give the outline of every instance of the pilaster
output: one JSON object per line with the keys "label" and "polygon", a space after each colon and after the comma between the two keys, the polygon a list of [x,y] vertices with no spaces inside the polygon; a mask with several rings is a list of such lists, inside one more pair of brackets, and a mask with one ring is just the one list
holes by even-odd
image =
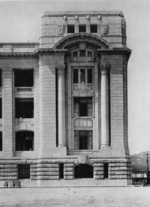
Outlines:
{"label": "pilaster", "polygon": [[13,155],[13,124],[13,87],[14,89],[13,83],[13,79],[12,68],[8,67],[4,67],[6,68],[3,68],[3,83],[2,102],[2,111],[3,129],[3,149],[5,158],[11,158]]}

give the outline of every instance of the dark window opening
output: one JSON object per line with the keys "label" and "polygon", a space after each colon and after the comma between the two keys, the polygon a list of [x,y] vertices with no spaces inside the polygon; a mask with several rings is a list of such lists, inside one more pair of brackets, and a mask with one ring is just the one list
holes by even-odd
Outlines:
{"label": "dark window opening", "polygon": [[81,101],[80,99],[79,113],[80,118],[82,116],[87,116],[88,114],[88,105],[87,107],[88,104],[86,100],[82,99]]}
{"label": "dark window opening", "polygon": [[4,150],[3,149],[3,145],[2,136],[2,132],[0,132],[0,151]]}
{"label": "dark window opening", "polygon": [[2,98],[0,98],[0,118],[2,118]]}
{"label": "dark window opening", "polygon": [[87,57],[92,57],[92,52],[90,51],[88,51],[87,55],[89,56]]}
{"label": "dark window opening", "polygon": [[76,51],[74,52],[73,53],[73,57],[77,57],[78,56],[78,52]]}
{"label": "dark window opening", "polygon": [[93,166],[91,166],[87,164],[82,164],[75,166],[74,170],[75,178],[93,178]]}
{"label": "dark window opening", "polygon": [[68,25],[67,28],[67,33],[74,33],[75,31],[74,25]]}
{"label": "dark window opening", "polygon": [[93,149],[93,134],[91,130],[75,130],[74,133],[75,149],[76,150],[89,150]]}
{"label": "dark window opening", "polygon": [[2,70],[0,68],[0,87],[2,87]]}
{"label": "dark window opening", "polygon": [[79,139],[79,148],[80,150],[84,150],[88,149],[88,140],[89,142],[88,138],[87,133],[83,132],[81,134],[80,132]]}
{"label": "dark window opening", "polygon": [[90,32],[93,33],[97,33],[97,25],[90,25]]}
{"label": "dark window opening", "polygon": [[33,98],[16,98],[15,101],[15,118],[33,118],[34,116],[34,103]]}
{"label": "dark window opening", "polygon": [[104,163],[103,167],[104,169],[104,178],[108,178],[108,163]]}
{"label": "dark window opening", "polygon": [[73,81],[74,83],[78,83],[78,69],[74,69],[73,72]]}
{"label": "dark window opening", "polygon": [[33,151],[34,149],[34,132],[30,131],[18,131],[20,132],[16,132],[16,151]]}
{"label": "dark window opening", "polygon": [[86,32],[86,25],[79,25],[79,32]]}
{"label": "dark window opening", "polygon": [[30,165],[28,164],[18,164],[18,179],[30,179]]}
{"label": "dark window opening", "polygon": [[59,165],[59,178],[62,179],[64,178],[64,165],[65,164],[61,163]]}
{"label": "dark window opening", "polygon": [[88,69],[87,72],[87,83],[92,83],[92,69]]}
{"label": "dark window opening", "polygon": [[84,50],[80,50],[80,57],[85,57],[86,55],[86,51]]}
{"label": "dark window opening", "polygon": [[74,116],[77,117],[83,117],[92,116],[92,99],[93,98],[89,97],[84,98],[76,97],[74,99]]}
{"label": "dark window opening", "polygon": [[81,83],[85,83],[85,69],[81,69],[80,72],[80,81]]}
{"label": "dark window opening", "polygon": [[33,87],[33,69],[23,69],[25,70],[19,69],[15,69],[15,87]]}

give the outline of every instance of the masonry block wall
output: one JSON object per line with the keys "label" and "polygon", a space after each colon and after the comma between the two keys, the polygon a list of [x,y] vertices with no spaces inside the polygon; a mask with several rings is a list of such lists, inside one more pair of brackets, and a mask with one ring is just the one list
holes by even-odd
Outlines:
{"label": "masonry block wall", "polygon": [[[84,185],[126,185],[130,183],[131,179],[131,167],[128,143],[127,70],[127,64],[131,52],[126,45],[126,24],[122,12],[118,11],[93,11],[85,12],[81,11],[75,12],[68,11],[64,12],[45,12],[42,18],[40,43],[0,43],[0,64],[2,84],[0,87],[0,97],[2,101],[2,116],[0,120],[0,178],[1,182],[7,180],[15,180],[20,179],[27,185],[34,183],[38,186],[65,185],[82,185],[82,178],[88,178]],[[21,111],[18,113],[17,105]],[[26,182],[27,178],[31,182]],[[17,79],[21,80],[22,84]]]}

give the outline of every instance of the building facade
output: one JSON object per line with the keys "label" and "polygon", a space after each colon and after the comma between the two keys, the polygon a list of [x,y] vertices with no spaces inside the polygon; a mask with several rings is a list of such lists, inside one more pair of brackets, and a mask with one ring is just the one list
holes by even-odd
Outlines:
{"label": "building facade", "polygon": [[42,17],[40,43],[0,43],[0,151],[0,181],[20,179],[25,185],[49,186],[54,185],[126,185],[131,184],[131,168],[128,144],[127,89],[127,64],[131,52],[126,45],[126,24],[122,12],[116,11],[110,11],[72,12],[67,11],[65,12],[45,12]]}

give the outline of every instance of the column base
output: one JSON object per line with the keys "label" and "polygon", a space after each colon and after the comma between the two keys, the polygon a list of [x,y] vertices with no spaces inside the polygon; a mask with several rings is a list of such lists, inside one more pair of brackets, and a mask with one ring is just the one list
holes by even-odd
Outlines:
{"label": "column base", "polygon": [[54,153],[56,156],[67,155],[67,150],[66,146],[60,145],[56,148],[56,149]]}

